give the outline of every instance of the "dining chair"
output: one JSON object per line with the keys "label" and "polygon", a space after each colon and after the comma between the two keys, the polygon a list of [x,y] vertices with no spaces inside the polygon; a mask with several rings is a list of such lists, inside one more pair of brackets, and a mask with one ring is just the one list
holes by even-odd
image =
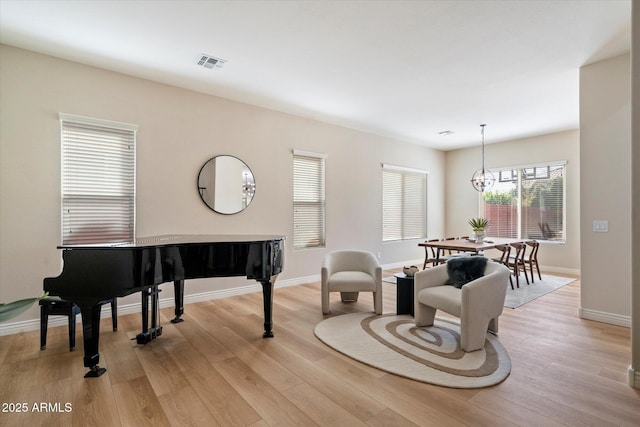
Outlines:
{"label": "dining chair", "polygon": [[[501,257],[492,258],[492,261],[502,264],[510,268],[509,261],[510,254],[511,250],[511,246],[507,244],[500,244],[495,246],[495,249],[501,251]],[[509,279],[512,291],[514,288],[513,280],[510,274]]]}
{"label": "dining chair", "polygon": [[524,262],[524,258],[526,249],[526,245],[521,242],[516,242],[509,245],[516,250],[515,255],[511,255],[509,258],[509,262],[508,266],[513,269],[513,273],[516,279],[516,285],[519,289],[519,275],[521,269],[524,274],[527,284],[529,284],[529,280],[526,272],[526,268]]}
{"label": "dining chair", "polygon": [[[454,237],[446,237],[448,238],[443,238],[442,241],[447,241],[456,240],[456,238]],[[453,253],[454,252],[450,249],[448,250],[447,250],[449,255],[452,255]],[[440,251],[443,253],[444,253],[444,250]]]}
{"label": "dining chair", "polygon": [[[436,248],[424,246],[425,252],[425,258],[423,268],[423,270],[427,268],[427,264],[432,263],[435,267],[435,263],[436,257],[435,249]],[[426,240],[425,243],[435,242],[441,240],[439,239],[429,239],[431,240]]]}
{"label": "dining chair", "polygon": [[531,282],[534,283],[534,277],[533,270],[535,266],[537,272],[540,280],[542,280],[538,262],[537,257],[538,252],[539,248],[539,242],[534,240],[530,241],[527,241],[524,243],[532,248],[529,254],[524,257],[525,267],[530,271],[531,277]]}
{"label": "dining chair", "polygon": [[[438,264],[442,264],[447,262],[450,259],[454,257],[460,256],[460,251],[456,251],[449,249],[441,249],[440,252],[439,260]],[[454,237],[448,237],[446,238],[442,238],[441,241],[448,241],[455,240],[458,238]],[[449,254],[445,255],[445,253],[446,252]]]}

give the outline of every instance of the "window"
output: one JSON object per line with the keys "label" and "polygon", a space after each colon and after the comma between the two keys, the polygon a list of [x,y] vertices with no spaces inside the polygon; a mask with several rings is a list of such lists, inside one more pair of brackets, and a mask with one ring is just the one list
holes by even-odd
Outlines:
{"label": "window", "polygon": [[427,172],[418,170],[398,167],[383,164],[382,178],[383,184],[383,241],[388,241],[426,238],[426,220]]}
{"label": "window", "polygon": [[492,222],[488,232],[491,236],[521,239],[531,239],[564,242],[566,229],[565,218],[565,162],[559,162],[547,164],[526,166],[493,171],[499,177],[492,190],[481,193],[481,214]]}
{"label": "window", "polygon": [[294,150],[293,159],[293,197],[294,219],[293,229],[294,249],[298,249],[325,246],[325,155]]}
{"label": "window", "polygon": [[62,245],[133,241],[135,233],[135,145],[137,126],[65,114],[60,114],[61,127],[62,225]]}

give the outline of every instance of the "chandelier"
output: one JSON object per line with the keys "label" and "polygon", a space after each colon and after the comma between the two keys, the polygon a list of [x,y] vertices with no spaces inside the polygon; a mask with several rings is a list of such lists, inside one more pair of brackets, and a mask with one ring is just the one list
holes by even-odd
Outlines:
{"label": "chandelier", "polygon": [[487,124],[481,124],[482,148],[482,168],[477,170],[473,175],[471,181],[472,185],[477,191],[482,192],[491,188],[495,184],[496,180],[494,175],[490,171],[485,169],[484,154],[484,129]]}

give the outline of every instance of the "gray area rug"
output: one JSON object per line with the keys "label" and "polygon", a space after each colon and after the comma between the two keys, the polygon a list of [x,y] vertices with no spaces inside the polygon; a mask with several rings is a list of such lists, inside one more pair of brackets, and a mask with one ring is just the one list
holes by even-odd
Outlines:
{"label": "gray area rug", "polygon": [[[527,285],[524,277],[521,273],[520,278],[520,288],[511,289],[510,284],[508,287],[504,306],[508,308],[517,308],[546,294],[554,291],[562,287],[575,281],[575,278],[562,277],[545,274],[542,275],[542,281],[536,277],[535,281],[531,284]],[[383,281],[396,284],[396,278],[392,276],[383,279]],[[515,279],[514,284],[515,287]]]}
{"label": "gray area rug", "polygon": [[511,362],[508,354],[495,336],[488,333],[484,349],[468,353],[460,349],[459,325],[451,321],[437,318],[435,324],[430,327],[416,327],[412,316],[391,314],[375,315],[369,312],[342,315],[326,319],[316,326],[314,332],[317,338],[334,349],[358,361],[390,373],[426,383],[455,388],[479,388],[494,385],[501,382],[510,374]]}
{"label": "gray area rug", "polygon": [[520,277],[520,288],[511,289],[510,285],[508,286],[504,306],[508,308],[515,308],[532,301],[544,295],[554,291],[576,280],[575,278],[571,278],[542,274],[542,280],[540,280],[536,277],[535,282],[528,285],[522,274]]}

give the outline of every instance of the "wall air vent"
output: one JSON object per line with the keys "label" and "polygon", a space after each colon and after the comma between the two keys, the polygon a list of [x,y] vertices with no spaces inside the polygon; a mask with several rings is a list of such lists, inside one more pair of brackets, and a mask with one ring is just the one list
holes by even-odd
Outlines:
{"label": "wall air vent", "polygon": [[197,65],[202,66],[208,69],[218,69],[222,68],[227,61],[223,59],[217,58],[210,55],[205,54],[201,54],[197,62]]}

